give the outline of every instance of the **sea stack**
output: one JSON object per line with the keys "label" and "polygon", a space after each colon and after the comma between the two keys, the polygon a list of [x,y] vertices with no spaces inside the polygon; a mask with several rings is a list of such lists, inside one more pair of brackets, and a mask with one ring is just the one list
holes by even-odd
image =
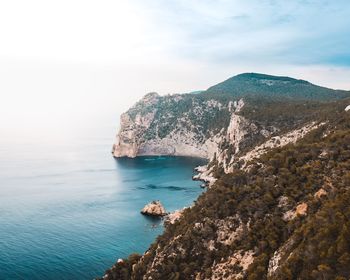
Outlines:
{"label": "sea stack", "polygon": [[146,205],[141,211],[141,213],[145,215],[161,217],[166,215],[167,214],[163,206],[158,199],[157,201],[153,201]]}

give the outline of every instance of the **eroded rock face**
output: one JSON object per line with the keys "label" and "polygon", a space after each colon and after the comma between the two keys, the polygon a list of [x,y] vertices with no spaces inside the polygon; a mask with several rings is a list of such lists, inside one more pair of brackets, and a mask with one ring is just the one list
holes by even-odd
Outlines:
{"label": "eroded rock face", "polygon": [[[185,211],[178,210],[168,216],[166,232],[132,267],[130,272],[134,279],[176,279],[186,275],[186,279],[245,279],[253,274],[257,274],[252,278],[286,279],[290,263],[308,256],[315,246],[313,238],[304,238],[301,232],[293,228],[307,222],[309,226],[305,227],[305,236],[309,236],[313,225],[321,224],[321,231],[325,215],[313,215],[316,204],[323,205],[334,195],[336,187],[332,181],[335,174],[327,174],[322,185],[322,179],[316,185],[322,186],[318,191],[305,187],[303,182],[296,179],[306,167],[323,164],[325,172],[334,165],[327,167],[326,162],[332,155],[330,143],[315,146],[315,162],[305,162],[295,176],[290,174],[296,183],[294,188],[304,188],[297,201],[291,189],[282,187],[285,174],[282,170],[278,177],[269,170],[274,165],[267,159],[274,159],[267,152],[276,149],[293,154],[304,151],[304,141],[295,146],[289,144],[296,143],[313,130],[318,129],[322,139],[332,134],[331,121],[317,118],[305,111],[294,120],[289,113],[286,125],[280,122],[286,107],[282,104],[281,110],[273,111],[269,104],[254,103],[247,97],[228,96],[220,101],[206,98],[217,98],[212,94],[197,98],[193,95],[177,95],[161,97],[155,94],[150,94],[123,115],[122,128],[118,136],[114,151],[114,156],[163,155],[187,155],[204,157],[210,160],[208,165],[197,167],[194,179],[203,180],[211,187],[191,208]],[[224,181],[224,172],[236,171],[252,171],[249,178],[257,176],[242,187],[242,192],[236,190],[234,182]],[[142,210],[144,214],[162,216],[166,210],[156,201],[149,204]],[[283,82],[281,80],[261,79],[259,83],[270,88]],[[301,244],[307,248],[307,254],[300,254]],[[189,266],[188,259],[196,263],[196,267]],[[190,269],[185,274],[182,270],[182,266]],[[299,94],[300,82],[296,80],[297,88]],[[319,261],[319,254],[315,253],[315,260]],[[340,107],[342,112],[347,104]],[[283,83],[291,83],[287,78]],[[290,145],[287,150],[281,147]],[[266,267],[264,273],[260,266]],[[291,109],[292,114],[298,114]],[[292,219],[298,219],[296,224]],[[333,214],[329,219],[334,220]],[[221,184],[228,184],[224,188]],[[218,180],[213,177],[217,174]],[[315,173],[315,178],[320,175]]]}
{"label": "eroded rock face", "polygon": [[243,168],[247,167],[247,164],[251,161],[258,158],[262,155],[266,153],[270,150],[274,148],[286,146],[288,144],[292,143],[296,143],[299,139],[303,138],[306,134],[315,129],[325,124],[326,123],[319,123],[313,122],[306,125],[299,129],[294,130],[280,136],[276,136],[271,138],[267,141],[248,152],[243,156],[239,158],[239,161],[243,162]]}
{"label": "eroded rock face", "polygon": [[308,205],[306,203],[302,203],[298,205],[297,204],[296,210],[296,212],[295,210],[297,216],[305,216],[307,213]]}
{"label": "eroded rock face", "polygon": [[[132,157],[148,155],[163,155],[188,156],[205,158],[211,161],[216,160],[218,164],[223,166],[225,172],[230,172],[235,159],[234,155],[240,152],[240,146],[245,140],[246,135],[260,134],[253,122],[241,116],[240,112],[245,105],[243,99],[223,103],[213,99],[203,100],[195,96],[177,95],[160,96],[155,93],[149,93],[129,110],[121,116],[120,129],[113,147],[113,156],[118,157]],[[212,168],[204,168],[194,179],[202,180],[211,185],[215,182]],[[270,132],[262,127],[261,135],[269,136]]]}
{"label": "eroded rock face", "polygon": [[164,222],[165,225],[173,224],[181,218],[184,210],[185,210],[185,208],[181,210],[175,210],[174,212],[170,213],[165,217]]}
{"label": "eroded rock face", "polygon": [[194,180],[197,180],[205,182],[205,185],[212,186],[215,182],[216,180],[217,179],[212,176],[213,168],[208,168],[207,164],[202,166],[199,166],[195,168],[195,171],[199,172],[191,178]]}
{"label": "eroded rock face", "polygon": [[163,206],[158,199],[157,201],[153,201],[146,205],[141,211],[142,214],[152,216],[156,216],[161,217],[167,215],[167,214],[164,207]]}
{"label": "eroded rock face", "polygon": [[[178,94],[165,96],[160,96],[156,93],[149,93],[125,113],[121,115],[120,129],[113,147],[113,156],[118,157],[132,157],[150,155],[161,155],[188,156],[205,158],[209,160],[209,164],[198,170],[199,174],[195,175],[194,179],[205,181],[209,187],[216,183],[214,166],[223,168],[224,172],[229,173],[238,165],[244,169],[249,169],[249,162],[258,158],[273,148],[285,146],[290,143],[294,143],[312,130],[318,128],[321,124],[310,122],[302,127],[278,136],[279,127],[266,127],[240,113],[246,105],[243,99],[226,102],[209,99],[208,100],[199,98],[195,95],[182,95]],[[263,144],[253,145],[258,142]]]}
{"label": "eroded rock face", "polygon": [[127,112],[122,114],[120,120],[120,130],[116,138],[116,142],[113,146],[112,154],[116,157],[136,157],[138,154],[140,143],[147,129],[148,129],[154,118],[156,111],[155,107],[160,97],[157,93],[149,93],[132,108]]}
{"label": "eroded rock face", "polygon": [[[219,280],[223,279],[232,280],[244,279],[245,272],[246,272],[250,264],[252,264],[254,260],[254,252],[251,250],[243,252],[241,250],[236,252],[227,260],[217,264],[212,268],[212,275],[211,280]],[[238,267],[240,270],[240,272],[235,272],[234,267]]]}
{"label": "eroded rock face", "polygon": [[307,215],[308,205],[304,202],[299,204],[298,204],[295,209],[296,210],[288,210],[288,211],[284,213],[283,218],[284,221],[289,221],[294,219],[298,216],[305,216]]}
{"label": "eroded rock face", "polygon": [[327,192],[322,188],[318,190],[314,195],[314,197],[318,198],[319,199],[322,197],[327,195]]}
{"label": "eroded rock face", "polygon": [[[221,150],[219,147],[225,141],[235,142],[239,143],[247,132],[242,127],[247,123],[245,119],[237,114],[243,108],[244,104],[243,99],[233,102],[229,102],[225,104],[213,99],[208,100],[197,98],[197,96],[182,95],[176,94],[177,95],[160,96],[154,92],[147,95],[121,116],[120,127],[112,152],[115,157],[134,157],[144,155],[163,155],[186,156],[200,157],[208,159],[213,158],[214,154],[220,154]],[[236,150],[240,149],[237,143]]]}

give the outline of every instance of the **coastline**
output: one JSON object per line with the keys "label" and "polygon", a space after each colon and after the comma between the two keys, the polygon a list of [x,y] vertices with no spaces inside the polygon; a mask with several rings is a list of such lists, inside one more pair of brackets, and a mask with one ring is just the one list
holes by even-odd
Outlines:
{"label": "coastline", "polygon": [[[139,159],[146,159],[148,158],[156,160],[160,158],[164,157],[164,159],[168,158],[172,158],[176,159],[178,158],[203,160],[204,165],[198,165],[192,168],[192,174],[191,181],[199,181],[204,183],[197,188],[201,189],[209,187],[214,183],[216,179],[211,176],[203,175],[207,171],[208,171],[207,167],[210,161],[207,158],[182,155],[180,156],[176,155],[172,155],[160,154],[158,155],[139,155],[133,158],[125,156],[121,157],[115,157],[113,154],[113,158],[118,161],[121,160],[133,161]],[[164,232],[165,228],[169,225],[174,223],[182,218],[183,211],[192,207],[193,207],[193,203],[190,205],[184,205],[179,208],[169,212],[165,215],[161,217],[153,218],[159,220],[162,228],[162,232]],[[142,255],[146,254],[150,247],[157,237],[156,236],[152,242],[149,245],[146,251],[139,253]],[[116,258],[118,259],[118,264],[122,260],[120,256]],[[107,278],[107,274],[104,274],[101,279]],[[200,194],[194,199],[195,200],[198,198]],[[203,184],[206,185],[203,188]],[[131,255],[134,252],[130,252]],[[202,193],[206,191],[205,189]]]}

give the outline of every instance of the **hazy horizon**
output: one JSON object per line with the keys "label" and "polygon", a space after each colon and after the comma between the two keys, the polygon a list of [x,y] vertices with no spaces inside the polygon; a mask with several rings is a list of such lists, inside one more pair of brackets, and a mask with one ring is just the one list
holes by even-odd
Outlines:
{"label": "hazy horizon", "polygon": [[[349,173],[349,100],[345,94],[281,80],[277,81],[240,79],[217,88],[218,96],[196,94],[150,100],[124,118],[120,129],[120,115],[151,91],[161,95],[202,91],[241,73],[259,73],[305,80],[322,87],[350,90],[350,0],[344,0],[175,0],[171,1],[151,0],[59,0],[11,0],[0,3],[0,279],[107,279],[124,277],[161,279],[224,278],[228,276],[250,278],[302,277],[307,273],[316,279],[348,276],[350,237],[346,224]],[[152,201],[159,201],[163,207],[153,205]],[[236,100],[241,96],[246,97],[243,103]],[[250,98],[260,94],[265,98]]]}
{"label": "hazy horizon", "polygon": [[100,128],[113,140],[119,121],[119,116],[146,93],[155,91],[161,94],[182,93],[205,89],[234,75],[246,72],[256,72],[294,77],[331,88],[350,89],[350,51],[346,47],[350,39],[348,30],[350,5],[345,1],[300,1],[292,4],[279,1],[215,1],[175,1],[171,2],[151,1],[106,1],[100,2],[75,0],[56,3],[38,0],[29,2],[23,0],[0,3],[0,89],[2,100],[0,107],[0,127],[3,132],[2,141],[48,141],[68,139],[88,127]]}

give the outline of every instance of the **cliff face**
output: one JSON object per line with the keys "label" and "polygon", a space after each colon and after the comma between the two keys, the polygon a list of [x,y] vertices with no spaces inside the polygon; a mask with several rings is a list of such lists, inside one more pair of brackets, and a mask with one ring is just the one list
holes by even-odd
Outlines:
{"label": "cliff face", "polygon": [[149,93],[139,102],[132,108],[127,112],[121,115],[120,122],[120,131],[117,136],[115,144],[113,147],[113,155],[116,157],[135,157],[139,154],[140,142],[144,134],[147,130],[151,124],[154,118],[156,111],[156,105],[160,98],[157,93]]}
{"label": "cliff face", "polygon": [[[209,181],[212,186],[198,198],[193,207],[184,209],[173,222],[167,224],[164,232],[143,255],[132,255],[106,272],[104,279],[250,279],[349,279],[350,275],[350,208],[348,202],[350,198],[350,114],[348,108],[350,102],[349,93],[321,88],[306,82],[289,78],[247,74],[219,85],[199,94],[177,95],[161,97],[155,94],[148,95],[123,115],[122,125],[114,150],[114,156],[134,156],[148,154],[194,155],[210,159],[208,165],[196,168],[200,173],[197,178]],[[237,90],[248,86],[249,91],[242,94]]]}
{"label": "cliff face", "polygon": [[[197,95],[170,95],[162,97],[155,93],[149,93],[139,102],[127,112],[121,115],[120,129],[113,150],[114,157],[132,157],[148,155],[164,155],[200,157],[219,162],[228,173],[231,169],[234,162],[235,155],[240,153],[240,146],[247,138],[251,143],[246,143],[246,146],[256,143],[258,139],[268,139],[275,132],[280,130],[276,127],[267,127],[256,124],[254,120],[250,120],[240,114],[245,105],[244,99],[223,101],[219,99],[207,98]],[[212,169],[208,169],[196,178],[213,183]]]}
{"label": "cliff face", "polygon": [[166,155],[191,156],[209,158],[216,152],[218,143],[224,134],[225,124],[219,124],[215,127],[204,127],[201,122],[202,119],[206,119],[212,123],[215,121],[215,116],[220,114],[224,118],[228,118],[230,114],[228,107],[215,100],[198,100],[195,95],[171,95],[162,97],[155,93],[149,93],[139,102],[127,112],[121,116],[120,131],[113,149],[113,155],[116,157],[132,157],[144,155]]}
{"label": "cliff face", "polygon": [[[118,157],[133,157],[147,155],[160,155],[191,156],[205,158],[215,163],[224,169],[226,173],[230,172],[238,165],[246,165],[245,161],[254,159],[273,147],[283,146],[300,138],[307,132],[317,127],[317,116],[315,116],[315,109],[326,105],[315,102],[318,91],[320,100],[339,99],[349,94],[344,91],[336,91],[316,86],[304,81],[283,77],[279,77],[257,74],[243,74],[232,78],[203,92],[190,94],[160,96],[156,93],[150,93],[146,95],[128,111],[121,116],[120,129],[113,147],[113,156]],[[206,170],[201,179],[210,178],[214,170]],[[290,112],[282,112],[286,103],[293,103],[289,108]],[[257,144],[263,145],[258,149]]]}

